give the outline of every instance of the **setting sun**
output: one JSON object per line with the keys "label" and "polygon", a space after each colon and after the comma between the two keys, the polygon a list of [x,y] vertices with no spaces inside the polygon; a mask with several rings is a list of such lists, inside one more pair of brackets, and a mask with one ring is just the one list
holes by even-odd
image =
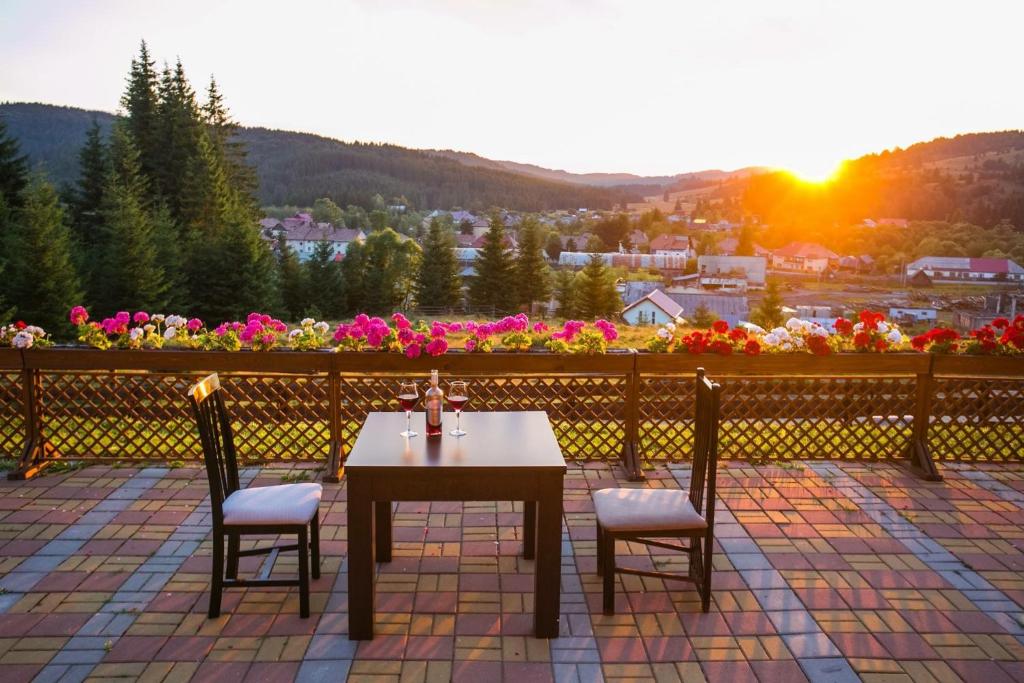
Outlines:
{"label": "setting sun", "polygon": [[842,167],[845,162],[828,162],[808,161],[807,163],[795,164],[784,169],[800,180],[810,183],[824,183],[833,180],[839,173]]}

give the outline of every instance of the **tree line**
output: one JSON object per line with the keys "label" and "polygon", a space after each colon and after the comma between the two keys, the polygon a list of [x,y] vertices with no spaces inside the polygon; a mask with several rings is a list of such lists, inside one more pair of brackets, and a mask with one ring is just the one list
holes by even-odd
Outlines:
{"label": "tree line", "polygon": [[[60,337],[71,332],[65,317],[69,307],[83,303],[104,316],[119,310],[163,311],[194,315],[214,324],[257,310],[273,312],[293,320],[306,315],[337,318],[360,311],[383,314],[412,305],[453,308],[463,305],[463,289],[454,249],[455,225],[435,218],[422,238],[423,246],[387,226],[391,217],[383,210],[356,212],[319,199],[316,212],[346,221],[346,212],[367,223],[369,234],[364,243],[352,242],[340,263],[327,240],[320,242],[304,264],[282,238],[273,246],[259,232],[256,176],[214,79],[200,101],[179,62],[158,71],[145,43],[131,65],[121,105],[125,114],[106,133],[94,122],[78,155],[78,178],[63,198],[43,175],[29,173],[26,157],[0,120],[0,235],[3,251],[0,315],[18,317],[47,328]],[[495,213],[469,285],[466,304],[506,313],[548,299],[554,285],[562,297],[562,315],[600,316],[619,311],[611,272],[597,261],[578,274],[560,274],[556,283],[542,255],[546,236],[534,219],[526,219],[520,229],[518,256],[507,247],[503,220]],[[382,203],[379,191],[370,202]]]}

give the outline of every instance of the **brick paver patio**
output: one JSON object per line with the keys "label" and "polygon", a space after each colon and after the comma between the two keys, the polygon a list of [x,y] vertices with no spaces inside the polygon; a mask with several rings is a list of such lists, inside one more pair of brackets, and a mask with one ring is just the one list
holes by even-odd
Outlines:
{"label": "brick paver patio", "polygon": [[[616,466],[571,464],[566,480],[563,561],[562,637],[549,641],[532,638],[532,563],[521,559],[520,507],[512,503],[402,504],[395,521],[395,559],[378,574],[377,638],[360,644],[347,640],[345,485],[324,485],[323,578],[313,583],[312,618],[298,619],[297,589],[227,590],[221,619],[206,619],[210,547],[206,476],[197,467],[140,469],[97,466],[22,483],[0,482],[0,681],[74,681],[125,678],[159,681],[216,680],[347,680],[591,681],[621,679],[672,681],[980,681],[984,683],[1024,681],[1024,466],[944,466],[945,482],[924,484],[894,465],[796,463],[777,466],[728,463],[720,467],[713,607],[703,615],[691,586],[622,576],[616,617],[601,615],[590,491],[624,483]],[[620,561],[639,567],[683,567],[683,559],[655,548],[620,546]],[[315,470],[299,467],[246,470],[248,482],[268,485]],[[643,486],[675,487],[688,481],[688,468],[676,465],[654,469]],[[280,572],[295,572],[294,554],[278,560]],[[243,570],[255,570],[265,558],[243,558]]]}

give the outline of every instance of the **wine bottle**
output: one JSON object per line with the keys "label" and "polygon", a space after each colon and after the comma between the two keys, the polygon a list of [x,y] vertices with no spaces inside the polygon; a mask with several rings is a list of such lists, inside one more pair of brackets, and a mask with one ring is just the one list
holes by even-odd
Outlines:
{"label": "wine bottle", "polygon": [[427,436],[440,436],[442,433],[442,415],[444,395],[442,390],[439,386],[438,379],[438,370],[431,370],[430,388],[425,393],[425,397],[424,401],[426,410],[426,432]]}

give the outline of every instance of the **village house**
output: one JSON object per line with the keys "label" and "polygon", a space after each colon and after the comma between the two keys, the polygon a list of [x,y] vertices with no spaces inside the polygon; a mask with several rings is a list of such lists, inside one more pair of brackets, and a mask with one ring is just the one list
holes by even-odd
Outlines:
{"label": "village house", "polygon": [[762,256],[730,256],[708,255],[698,257],[698,264],[699,286],[703,289],[736,289],[759,288],[764,287],[766,282],[767,260]]}
{"label": "village house", "polygon": [[696,255],[687,236],[666,234],[662,234],[651,240],[649,244],[650,253],[660,255],[671,255],[680,256],[684,258],[692,258]]}
{"label": "village house", "polygon": [[713,293],[687,288],[670,287],[665,293],[684,309],[684,317],[693,316],[698,308],[703,307],[707,310],[717,319],[725,321],[731,326],[735,326],[749,319],[749,305],[748,298],[744,295],[737,295],[722,293]]}
{"label": "village house", "polygon": [[924,273],[932,281],[958,282],[976,284],[993,284],[1001,282],[1015,283],[1024,282],[1024,269],[1011,259],[1001,258],[981,258],[928,256],[917,259],[906,266],[906,276],[913,278],[919,273]]}
{"label": "village house", "polygon": [[840,257],[830,250],[818,244],[805,242],[793,242],[785,246],[772,251],[770,262],[771,267],[778,270],[808,273],[823,273],[833,265],[837,265]]}
{"label": "village house", "polygon": [[937,320],[937,310],[934,308],[918,307],[890,307],[888,313],[888,318],[896,322],[905,324],[910,323],[935,323]]}
{"label": "village house", "polygon": [[639,299],[628,305],[624,308],[621,315],[626,322],[631,325],[661,325],[673,321],[682,315],[684,308],[659,289],[655,289]]}

